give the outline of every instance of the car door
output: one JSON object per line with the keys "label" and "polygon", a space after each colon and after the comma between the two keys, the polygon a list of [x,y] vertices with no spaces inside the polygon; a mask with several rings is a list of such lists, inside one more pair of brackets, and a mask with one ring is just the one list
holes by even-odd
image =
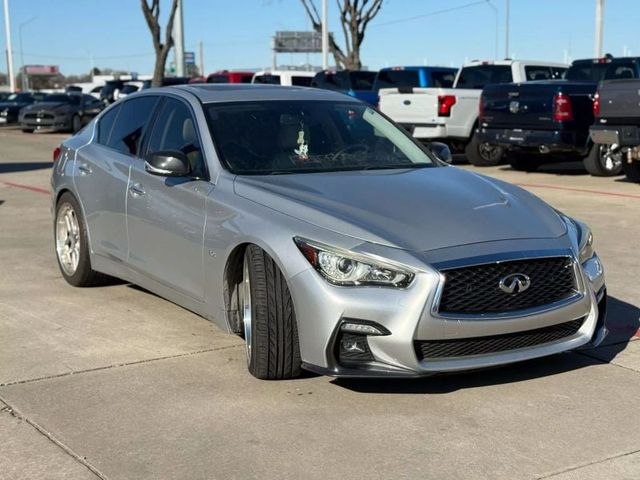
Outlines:
{"label": "car door", "polygon": [[162,151],[180,151],[189,158],[192,173],[187,177],[165,177],[146,172],[144,158],[137,158],[132,167],[127,198],[127,225],[129,237],[129,250],[128,263],[134,268],[154,280],[164,284],[198,301],[204,300],[204,275],[203,258],[206,198],[213,186],[208,180],[208,174],[195,119],[190,106],[180,99],[168,96],[163,101],[149,136],[146,148],[147,155]]}
{"label": "car door", "polygon": [[146,96],[129,100],[109,110],[98,121],[96,127],[97,131],[92,142],[78,150],[75,164],[76,172],[74,179],[88,227],[92,250],[97,254],[120,261],[125,261],[128,253],[128,245],[125,210],[130,168],[137,151],[142,134],[158,100],[158,96]]}

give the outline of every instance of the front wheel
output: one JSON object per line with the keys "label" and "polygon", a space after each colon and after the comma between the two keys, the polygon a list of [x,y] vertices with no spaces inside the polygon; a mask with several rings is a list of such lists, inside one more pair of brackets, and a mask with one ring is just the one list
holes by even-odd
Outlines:
{"label": "front wheel", "polygon": [[301,373],[301,365],[296,318],[291,295],[284,276],[271,257],[258,246],[250,245],[245,251],[242,283],[240,287],[241,310],[248,368],[251,374],[260,379],[288,379],[298,377]]}
{"label": "front wheel", "polygon": [[629,180],[633,182],[640,183],[640,161],[636,160],[630,163],[627,161],[623,161],[622,168],[626,176]]}
{"label": "front wheel", "polygon": [[590,150],[588,155],[584,158],[583,163],[587,172],[594,176],[616,176],[622,173],[622,166],[623,160],[621,151],[614,152],[610,145],[604,145],[594,144]]}
{"label": "front wheel", "polygon": [[25,133],[33,133],[34,131],[34,129],[30,128],[21,128],[22,132]]}
{"label": "front wheel", "polygon": [[480,141],[475,133],[465,148],[465,155],[468,161],[473,165],[482,167],[498,165],[502,160],[504,153],[503,147]]}
{"label": "front wheel", "polygon": [[78,202],[74,196],[67,192],[62,195],[57,204],[54,225],[54,231],[56,255],[60,271],[67,282],[78,287],[87,287],[102,284],[107,277],[91,269],[88,238],[86,227]]}
{"label": "front wheel", "polygon": [[82,125],[81,119],[78,115],[74,115],[72,118],[71,123],[71,129],[72,133],[76,133],[81,129]]}

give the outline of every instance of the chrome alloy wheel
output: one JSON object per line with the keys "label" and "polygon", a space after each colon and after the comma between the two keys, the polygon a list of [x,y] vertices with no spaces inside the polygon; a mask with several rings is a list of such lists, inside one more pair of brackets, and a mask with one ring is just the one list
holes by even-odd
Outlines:
{"label": "chrome alloy wheel", "polygon": [[80,255],[80,229],[76,213],[70,204],[66,203],[59,209],[56,224],[56,250],[58,259],[64,271],[67,275],[72,276],[76,271],[78,267]]}
{"label": "chrome alloy wheel", "polygon": [[252,324],[252,316],[251,293],[248,261],[244,260],[243,273],[241,288],[242,316],[244,331],[244,336],[246,348],[247,362],[249,365],[251,361]]}
{"label": "chrome alloy wheel", "polygon": [[608,172],[612,172],[618,169],[618,171],[621,167],[623,159],[620,149],[613,149],[611,145],[599,145],[599,159],[602,166],[604,170]]}

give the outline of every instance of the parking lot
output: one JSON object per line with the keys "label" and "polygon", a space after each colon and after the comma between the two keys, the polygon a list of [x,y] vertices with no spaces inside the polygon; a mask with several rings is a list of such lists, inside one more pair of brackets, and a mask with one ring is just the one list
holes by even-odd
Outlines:
{"label": "parking lot", "polygon": [[415,380],[338,380],[310,375],[295,381],[268,382],[256,380],[246,370],[243,340],[226,334],[202,318],[134,286],[122,283],[94,289],[73,289],[60,276],[53,251],[49,188],[52,151],[65,135],[25,134],[13,129],[0,129],[0,383],[0,479],[77,479],[352,478],[603,479],[640,478],[640,418],[635,410],[640,394],[640,290],[638,286],[640,223],[640,187],[619,177],[596,179],[572,164],[554,165],[529,174],[501,166],[483,169],[461,166],[523,186],[564,212],[587,222],[594,232],[595,245],[605,265],[609,294],[609,336],[605,345],[595,350],[570,353],[493,370]]}

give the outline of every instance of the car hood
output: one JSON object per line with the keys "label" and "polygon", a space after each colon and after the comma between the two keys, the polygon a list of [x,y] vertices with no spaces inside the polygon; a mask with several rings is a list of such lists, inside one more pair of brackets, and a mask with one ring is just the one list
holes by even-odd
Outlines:
{"label": "car hood", "polygon": [[416,251],[424,251],[447,247],[500,240],[517,239],[557,238],[566,232],[565,224],[551,207],[530,193],[510,184],[452,167],[391,170],[264,176],[237,176],[235,182],[235,190],[238,195],[308,223],[369,242]]}
{"label": "car hood", "polygon": [[25,107],[23,111],[41,111],[52,110],[56,109],[60,107],[69,107],[70,105],[64,102],[39,102]]}

